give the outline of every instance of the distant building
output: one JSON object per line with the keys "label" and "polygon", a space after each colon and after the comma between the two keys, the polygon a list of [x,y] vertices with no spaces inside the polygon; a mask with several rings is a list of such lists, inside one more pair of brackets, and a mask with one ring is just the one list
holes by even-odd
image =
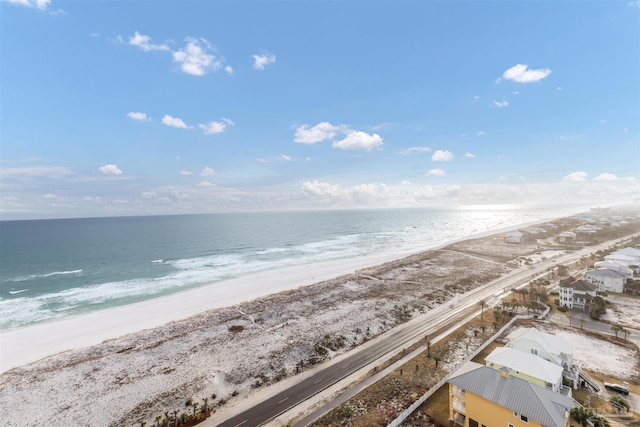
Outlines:
{"label": "distant building", "polygon": [[505,242],[510,243],[522,243],[524,234],[518,231],[513,231],[515,232],[510,232],[506,234],[505,238]]}
{"label": "distant building", "polygon": [[578,403],[568,397],[511,375],[507,372],[493,369],[470,361],[461,367],[449,380],[449,415],[452,425],[466,427],[494,426],[515,427],[567,427],[570,423],[570,411]]}
{"label": "distant building", "polygon": [[575,228],[575,232],[581,234],[594,234],[598,231],[602,229],[601,228],[589,224]]}
{"label": "distant building", "polygon": [[560,305],[573,309],[580,309],[587,312],[589,311],[591,302],[597,295],[597,286],[586,280],[578,280],[571,276],[568,278],[559,281],[560,291]]}
{"label": "distant building", "polygon": [[576,238],[576,233],[568,231],[565,231],[560,233],[556,236],[556,240],[560,243],[571,243],[575,242]]}
{"label": "distant building", "polygon": [[628,276],[620,271],[609,269],[598,269],[596,270],[590,270],[585,272],[583,276],[585,280],[589,281],[596,286],[599,291],[622,293],[624,290]]}

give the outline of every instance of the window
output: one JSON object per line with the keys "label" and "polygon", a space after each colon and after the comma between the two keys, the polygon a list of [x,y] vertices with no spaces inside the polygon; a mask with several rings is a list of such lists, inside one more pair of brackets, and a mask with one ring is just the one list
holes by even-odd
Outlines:
{"label": "window", "polygon": [[536,355],[538,354],[537,349],[532,348],[531,351],[532,354]]}
{"label": "window", "polygon": [[528,422],[528,417],[527,417],[523,415],[520,416],[520,417],[522,421],[526,422],[527,424]]}
{"label": "window", "polygon": [[469,427],[478,427],[478,422],[470,418],[469,419]]}
{"label": "window", "polygon": [[508,427],[515,427],[513,424],[509,423],[508,422]]}

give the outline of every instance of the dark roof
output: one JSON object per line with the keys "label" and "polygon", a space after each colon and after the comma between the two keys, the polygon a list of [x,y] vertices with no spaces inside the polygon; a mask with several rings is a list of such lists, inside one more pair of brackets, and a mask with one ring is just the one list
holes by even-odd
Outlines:
{"label": "dark roof", "polygon": [[574,290],[587,291],[593,292],[597,290],[597,286],[588,281],[580,279],[581,280],[577,280],[571,276],[569,278],[565,279],[559,281],[559,286],[563,288],[573,288]]}
{"label": "dark roof", "polygon": [[475,369],[450,378],[448,382],[505,408],[523,415],[530,419],[549,427],[561,427],[565,425],[566,415],[576,404],[573,399],[513,376],[505,376],[498,371],[486,366],[480,366]]}
{"label": "dark roof", "polygon": [[559,285],[562,287],[567,287],[566,285],[570,284],[576,281],[576,278],[572,276],[570,276],[568,277],[559,281]]}

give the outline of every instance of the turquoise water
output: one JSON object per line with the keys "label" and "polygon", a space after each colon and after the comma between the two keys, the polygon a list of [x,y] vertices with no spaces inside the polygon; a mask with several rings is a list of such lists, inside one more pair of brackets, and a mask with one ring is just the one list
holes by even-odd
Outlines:
{"label": "turquoise water", "polygon": [[7,329],[150,299],[204,285],[224,286],[226,279],[269,269],[384,253],[405,254],[491,230],[575,214],[575,210],[518,208],[501,206],[463,209],[404,209],[224,214],[18,221],[0,221],[0,329]]}

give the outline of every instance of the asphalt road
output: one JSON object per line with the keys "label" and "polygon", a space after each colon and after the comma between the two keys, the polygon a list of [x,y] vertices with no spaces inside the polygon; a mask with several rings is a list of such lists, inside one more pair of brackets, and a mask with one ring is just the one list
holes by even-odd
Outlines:
{"label": "asphalt road", "polygon": [[[251,427],[263,424],[325,389],[349,375],[373,362],[392,351],[402,347],[415,339],[422,338],[432,333],[444,325],[456,319],[464,310],[475,305],[483,298],[489,308],[506,292],[514,288],[525,284],[548,271],[550,267],[576,260],[582,256],[612,246],[613,241],[597,246],[591,247],[536,264],[523,269],[519,269],[488,284],[462,295],[456,296],[450,306],[443,305],[420,317],[397,327],[377,338],[369,345],[351,350],[350,355],[338,364],[330,364],[312,376],[302,380],[288,389],[280,392],[256,404],[251,408],[224,421],[215,419],[215,415],[205,424],[225,427]],[[616,243],[621,239],[616,239]]]}

